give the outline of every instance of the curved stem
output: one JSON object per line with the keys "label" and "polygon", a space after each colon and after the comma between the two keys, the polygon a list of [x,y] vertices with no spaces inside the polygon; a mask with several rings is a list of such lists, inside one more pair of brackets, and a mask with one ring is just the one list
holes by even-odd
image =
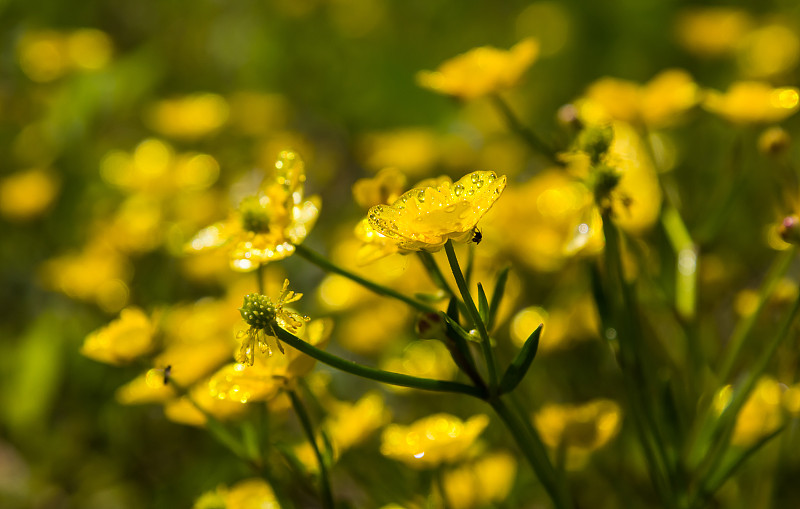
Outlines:
{"label": "curved stem", "polygon": [[320,488],[323,507],[327,509],[334,509],[334,503],[327,467],[316,440],[310,418],[306,410],[296,392],[292,390],[288,390],[287,392],[291,400],[293,408],[301,423],[302,427],[318,461],[320,474]]}
{"label": "curved stem", "polygon": [[489,382],[491,390],[495,389],[497,385],[497,370],[495,362],[494,355],[486,326],[481,317],[470,294],[466,281],[462,272],[453,247],[452,240],[448,240],[445,246],[445,251],[458,287],[471,319],[478,331],[481,338],[481,343],[489,375]]}
{"label": "curved stem", "polygon": [[360,377],[375,380],[383,383],[437,392],[460,393],[481,399],[485,399],[485,393],[478,388],[458,382],[438,380],[423,378],[371,368],[342,358],[315,347],[277,326],[274,330],[280,340],[294,348],[327,365]]}
{"label": "curved stem", "polygon": [[488,401],[498,415],[504,423],[536,474],[543,486],[550,496],[557,509],[566,509],[573,506],[570,496],[563,483],[560,482],[557,474],[547,454],[546,449],[536,431],[523,416],[519,415],[510,409],[500,397],[494,397]]}
{"label": "curved stem", "polygon": [[403,302],[420,311],[436,313],[437,310],[423,303],[389,288],[363,278],[339,266],[317,253],[301,245],[295,245],[295,252],[300,256],[323,269],[327,271],[335,273],[347,278],[367,288],[378,294],[394,298]]}

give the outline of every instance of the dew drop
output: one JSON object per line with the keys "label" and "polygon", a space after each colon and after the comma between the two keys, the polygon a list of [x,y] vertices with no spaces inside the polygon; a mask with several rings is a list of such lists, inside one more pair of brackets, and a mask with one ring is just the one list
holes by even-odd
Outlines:
{"label": "dew drop", "polygon": [[462,193],[464,189],[463,185],[459,184],[455,186],[454,187],[454,193],[456,197],[459,197]]}

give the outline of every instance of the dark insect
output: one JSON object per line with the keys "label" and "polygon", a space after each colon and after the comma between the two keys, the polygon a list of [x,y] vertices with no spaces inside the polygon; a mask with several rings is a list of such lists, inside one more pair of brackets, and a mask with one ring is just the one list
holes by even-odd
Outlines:
{"label": "dark insect", "polygon": [[473,231],[473,238],[471,239],[474,243],[478,244],[481,242],[482,238],[482,234],[480,230],[476,227]]}
{"label": "dark insect", "polygon": [[165,386],[169,383],[169,380],[171,372],[171,365],[169,365],[165,367],[164,372],[164,376],[163,380]]}

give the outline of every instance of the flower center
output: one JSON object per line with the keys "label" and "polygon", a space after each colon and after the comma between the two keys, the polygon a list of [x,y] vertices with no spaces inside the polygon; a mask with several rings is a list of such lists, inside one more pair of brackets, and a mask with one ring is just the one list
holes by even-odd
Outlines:
{"label": "flower center", "polygon": [[247,231],[258,233],[267,233],[270,229],[270,215],[257,196],[252,196],[244,199],[239,206],[239,210],[242,228]]}
{"label": "flower center", "polygon": [[245,295],[243,305],[239,310],[242,317],[248,325],[255,329],[265,329],[273,323],[277,314],[277,310],[275,304],[267,297],[260,294],[254,293]]}

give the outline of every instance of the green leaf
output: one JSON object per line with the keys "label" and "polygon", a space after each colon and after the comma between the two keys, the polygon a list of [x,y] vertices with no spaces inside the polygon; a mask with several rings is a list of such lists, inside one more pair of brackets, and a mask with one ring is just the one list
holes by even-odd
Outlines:
{"label": "green leaf", "polygon": [[493,329],[500,303],[504,294],[505,288],[510,270],[510,266],[507,266],[501,270],[498,276],[493,293],[486,322],[487,330],[491,331]]}
{"label": "green leaf", "polygon": [[414,294],[415,298],[423,302],[428,303],[434,304],[440,302],[445,299],[448,295],[445,291],[440,289],[433,293],[422,293],[422,292]]}
{"label": "green leaf", "polygon": [[532,333],[528,338],[522,348],[507,369],[500,382],[499,388],[501,394],[512,391],[521,382],[528,370],[536,355],[543,324],[540,324]]}
{"label": "green leaf", "polygon": [[481,283],[478,283],[478,300],[479,314],[484,324],[487,324],[487,329],[489,328],[488,326],[489,304],[484,290]]}
{"label": "green leaf", "polygon": [[456,324],[459,322],[459,318],[458,301],[456,297],[452,297],[448,303],[447,314]]}

